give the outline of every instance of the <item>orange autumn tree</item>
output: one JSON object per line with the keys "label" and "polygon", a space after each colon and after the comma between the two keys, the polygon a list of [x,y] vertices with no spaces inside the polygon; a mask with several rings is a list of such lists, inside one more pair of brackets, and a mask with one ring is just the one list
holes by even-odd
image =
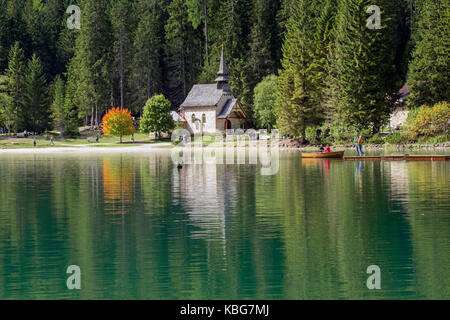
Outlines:
{"label": "orange autumn tree", "polygon": [[102,130],[105,135],[114,136],[120,136],[120,143],[122,143],[122,136],[130,135],[134,134],[135,129],[132,120],[131,113],[128,109],[118,108],[113,108],[108,111],[104,116],[102,120]]}

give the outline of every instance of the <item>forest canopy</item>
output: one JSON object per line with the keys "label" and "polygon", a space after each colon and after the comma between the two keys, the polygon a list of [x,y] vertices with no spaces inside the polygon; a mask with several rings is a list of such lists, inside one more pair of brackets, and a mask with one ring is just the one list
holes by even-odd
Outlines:
{"label": "forest canopy", "polygon": [[[103,0],[0,0],[0,126],[13,131],[26,130],[41,131],[50,129],[71,130],[78,125],[98,125],[105,113],[111,108],[117,106],[128,108],[134,117],[141,118],[146,101],[154,95],[161,94],[168,98],[173,108],[177,108],[195,83],[213,83],[218,69],[220,51],[223,45],[232,79],[231,88],[240,99],[254,126],[260,124],[254,107],[255,87],[270,74],[276,76],[278,95],[273,104],[273,123],[263,124],[282,129],[287,135],[304,136],[307,128],[327,121],[356,128],[372,128],[375,134],[386,121],[397,98],[397,91],[407,82],[411,93],[411,107],[434,104],[448,99],[449,49],[449,3],[445,0],[379,0],[381,28],[367,28],[368,8],[375,3],[368,0]],[[72,4],[81,9],[80,29],[68,29],[67,21],[73,13],[65,11]]]}

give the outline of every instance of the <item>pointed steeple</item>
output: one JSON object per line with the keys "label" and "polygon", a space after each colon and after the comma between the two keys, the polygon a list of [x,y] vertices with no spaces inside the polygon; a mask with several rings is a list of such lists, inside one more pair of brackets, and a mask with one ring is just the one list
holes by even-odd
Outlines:
{"label": "pointed steeple", "polygon": [[229,86],[228,81],[231,81],[231,78],[229,76],[224,54],[223,44],[222,46],[221,59],[218,74],[218,76],[215,81],[217,84],[218,89],[222,89],[230,91],[229,90]]}

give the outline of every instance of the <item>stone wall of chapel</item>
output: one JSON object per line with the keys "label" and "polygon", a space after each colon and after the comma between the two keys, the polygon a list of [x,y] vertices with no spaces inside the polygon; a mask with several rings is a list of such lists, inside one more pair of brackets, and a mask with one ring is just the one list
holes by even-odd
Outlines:
{"label": "stone wall of chapel", "polygon": [[[192,107],[185,109],[184,114],[187,121],[186,128],[189,132],[194,133],[202,133],[200,132],[206,133],[210,132],[212,133],[216,132],[216,111],[214,106],[210,107]],[[193,121],[193,114],[195,119],[199,119],[197,121]],[[205,115],[205,117],[202,116]]]}

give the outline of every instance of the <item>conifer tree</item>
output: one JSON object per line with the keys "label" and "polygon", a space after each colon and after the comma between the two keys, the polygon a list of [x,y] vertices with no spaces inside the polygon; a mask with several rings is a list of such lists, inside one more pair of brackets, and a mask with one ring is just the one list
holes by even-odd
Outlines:
{"label": "conifer tree", "polygon": [[325,0],[321,2],[321,10],[317,17],[316,27],[314,37],[314,42],[313,46],[314,54],[313,61],[311,67],[314,71],[312,79],[315,82],[318,89],[318,99],[326,119],[332,117],[335,112],[334,107],[334,103],[331,98],[333,95],[334,90],[331,79],[333,78],[334,74],[333,54],[335,31],[336,21],[337,5],[335,0]]}
{"label": "conifer tree", "polygon": [[163,9],[159,0],[154,0],[149,1],[142,0],[137,5],[137,11],[138,23],[134,39],[134,44],[133,77],[134,89],[132,92],[133,105],[135,110],[139,110],[139,115],[142,115],[142,108],[145,103],[151,96],[157,92],[162,92],[163,85],[161,61],[161,57],[163,50],[163,41],[162,37],[163,31],[163,26],[161,22],[163,14]]}
{"label": "conifer tree", "polygon": [[[61,74],[68,71],[68,67],[70,62],[74,55],[75,51],[76,39],[80,32],[80,30],[76,29],[67,29],[67,19],[70,15],[64,12],[64,14],[60,15],[64,18],[58,21],[59,23],[60,30],[57,41],[56,51],[57,63],[58,63],[57,70],[58,70],[57,75]],[[77,5],[79,6],[81,0],[65,0],[66,3],[64,7],[65,11],[69,4]]]}
{"label": "conifer tree", "polygon": [[204,25],[204,31],[205,53],[205,57],[206,65],[210,64],[209,63],[209,56],[208,23],[208,0],[186,0],[187,11],[189,20],[192,24],[193,28],[196,29],[203,23]]}
{"label": "conifer tree", "polygon": [[393,38],[395,34],[392,22],[392,12],[389,1],[385,0],[377,2],[381,12],[381,29],[371,29],[367,27],[367,20],[370,16],[366,11],[373,1],[367,0],[342,0],[340,4],[337,20],[337,27],[335,49],[336,58],[335,65],[337,76],[337,100],[342,110],[342,115],[345,122],[359,129],[372,128],[374,133],[378,131],[383,123],[387,120],[391,110],[391,100],[398,88],[395,87],[395,76],[394,59],[396,50]]}
{"label": "conifer tree", "polygon": [[410,70],[408,83],[411,94],[409,100],[413,107],[417,107],[424,104],[431,105],[441,101],[448,101],[450,98],[449,78],[450,72],[450,67],[449,63],[450,59],[450,5],[448,1],[444,0],[424,0],[421,9],[415,36],[415,46],[413,51],[409,69]]}
{"label": "conifer tree", "polygon": [[[7,33],[7,21],[8,21],[6,13],[4,10],[0,10],[0,75],[6,67],[7,66],[8,58],[8,53],[7,48],[4,47],[7,45],[6,41],[5,36]],[[0,0],[0,5],[4,5],[3,4]]]}
{"label": "conifer tree", "polygon": [[69,69],[68,82],[76,80],[76,83],[69,83],[68,86],[76,90],[74,99],[68,100],[75,102],[79,113],[85,117],[85,124],[88,124],[88,116],[90,116],[90,122],[91,126],[97,125],[100,118],[101,113],[105,111],[107,105],[111,104],[111,91],[112,85],[111,66],[111,62],[113,54],[111,40],[111,25],[107,14],[107,10],[109,3],[107,0],[81,0],[81,9],[83,13],[81,21],[82,27],[76,40],[75,53],[69,65]]}
{"label": "conifer tree", "polygon": [[337,6],[335,0],[324,0],[323,7],[317,20],[317,29],[314,36],[314,46],[315,50],[314,67],[318,73],[316,75],[318,84],[323,86],[328,73],[331,66],[328,59],[330,54],[333,42],[334,30]]}
{"label": "conifer tree", "polygon": [[42,130],[47,128],[49,116],[48,108],[49,106],[47,82],[46,81],[42,65],[40,60],[34,53],[32,57],[28,62],[23,91],[24,95],[24,110],[26,110],[28,117],[27,127],[35,132],[39,132]]}
{"label": "conifer tree", "polygon": [[315,54],[314,47],[315,22],[317,11],[317,3],[314,1],[300,0],[295,3],[291,9],[291,15],[287,24],[286,38],[283,47],[283,53],[282,68],[279,78],[279,90],[277,102],[278,127],[286,134],[296,136],[300,136],[305,140],[306,127],[318,124],[323,117],[323,112],[320,107],[319,99],[320,95],[320,88],[313,77],[316,71],[314,65]]}
{"label": "conifer tree", "polygon": [[74,69],[74,65],[70,63],[69,67],[68,78],[65,84],[64,89],[64,104],[63,108],[66,118],[63,120],[66,122],[63,129],[63,136],[76,136],[79,134],[78,127],[80,123],[83,116],[85,117],[85,125],[87,122],[87,115],[80,106],[81,105],[80,98],[77,94],[78,88],[79,79],[79,75]]}
{"label": "conifer tree", "polygon": [[253,1],[254,22],[251,29],[250,38],[250,56],[248,62],[251,71],[253,75],[253,86],[262,80],[262,78],[275,72],[278,64],[275,60],[276,56],[276,52],[273,48],[272,44],[277,41],[276,27],[274,24],[277,9],[275,1],[257,0]]}
{"label": "conifer tree", "polygon": [[5,122],[8,127],[9,132],[21,130],[25,129],[25,122],[26,112],[24,109],[24,101],[23,88],[25,81],[25,59],[24,52],[17,41],[10,50],[8,68],[5,73],[8,80],[7,89],[8,101],[5,107],[4,118],[5,116]]}
{"label": "conifer tree", "polygon": [[197,49],[200,45],[201,31],[194,29],[186,14],[187,10],[186,2],[182,0],[172,0],[167,9],[169,16],[165,26],[166,54],[167,59],[166,61],[168,76],[166,85],[167,95],[175,105],[180,105],[187,95],[188,91],[194,83],[196,76],[201,68],[202,64],[202,58]]}
{"label": "conifer tree", "polygon": [[4,75],[0,75],[0,128],[5,128],[3,127],[8,125],[7,124],[8,115],[6,114],[7,110],[7,107],[10,103],[10,98],[7,91],[8,85],[8,77]]}
{"label": "conifer tree", "polygon": [[55,79],[53,85],[53,101],[51,105],[51,117],[53,121],[53,125],[54,129],[58,130],[62,133],[66,124],[66,120],[67,116],[65,112],[65,106],[64,102],[65,92],[65,84],[63,79],[58,75]]}
{"label": "conifer tree", "polygon": [[125,99],[127,88],[129,70],[131,63],[130,64],[132,49],[132,37],[131,30],[133,27],[133,17],[131,13],[132,9],[131,4],[129,0],[114,0],[112,3],[110,18],[112,26],[112,30],[115,38],[114,45],[114,55],[115,57],[113,66],[118,66],[113,69],[112,75],[118,74],[119,88],[119,96],[120,106],[125,107]]}

